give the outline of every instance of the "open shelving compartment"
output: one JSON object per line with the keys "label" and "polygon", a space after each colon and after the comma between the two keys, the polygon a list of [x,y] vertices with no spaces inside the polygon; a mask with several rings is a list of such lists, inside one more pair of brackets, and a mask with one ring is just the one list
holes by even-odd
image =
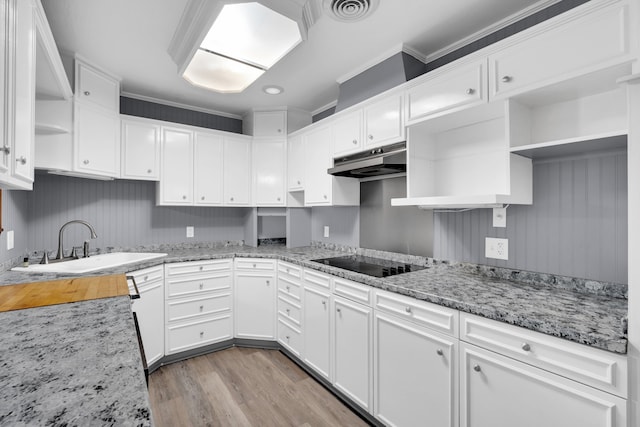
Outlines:
{"label": "open shelving compartment", "polygon": [[392,206],[419,206],[426,209],[441,208],[487,208],[511,204],[532,204],[532,160],[510,152],[509,138],[510,132],[509,108],[510,100],[493,102],[416,124],[407,129],[407,197],[391,199]]}

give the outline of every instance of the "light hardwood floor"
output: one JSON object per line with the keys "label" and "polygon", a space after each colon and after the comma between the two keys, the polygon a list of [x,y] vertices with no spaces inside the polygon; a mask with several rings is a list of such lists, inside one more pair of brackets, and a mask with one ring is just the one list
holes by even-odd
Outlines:
{"label": "light hardwood floor", "polygon": [[154,421],[157,427],[170,426],[302,426],[306,427],[327,426],[368,426],[365,422],[293,362],[277,350],[231,348],[162,367],[149,377],[149,392]]}

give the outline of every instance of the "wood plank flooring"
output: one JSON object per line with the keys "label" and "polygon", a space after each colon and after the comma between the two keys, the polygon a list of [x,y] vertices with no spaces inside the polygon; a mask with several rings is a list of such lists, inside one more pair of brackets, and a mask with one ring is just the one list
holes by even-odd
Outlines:
{"label": "wood plank flooring", "polygon": [[368,426],[365,422],[293,362],[277,350],[248,349],[235,347],[165,366],[154,372],[149,379],[149,392],[154,421],[157,427],[170,426],[296,426],[305,427],[328,426]]}

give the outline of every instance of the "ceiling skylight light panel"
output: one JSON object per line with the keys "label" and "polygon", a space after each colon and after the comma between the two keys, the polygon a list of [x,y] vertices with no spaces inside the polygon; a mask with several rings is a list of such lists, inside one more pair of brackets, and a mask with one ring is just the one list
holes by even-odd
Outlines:
{"label": "ceiling skylight light panel", "polygon": [[261,76],[264,72],[263,70],[250,65],[204,51],[198,50],[189,64],[183,75],[184,78],[193,84],[210,88],[219,92],[226,93],[233,93],[242,91]]}

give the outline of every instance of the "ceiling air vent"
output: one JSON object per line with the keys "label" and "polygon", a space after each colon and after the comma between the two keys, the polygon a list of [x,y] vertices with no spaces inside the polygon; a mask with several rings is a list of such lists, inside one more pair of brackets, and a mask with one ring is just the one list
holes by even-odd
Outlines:
{"label": "ceiling air vent", "polygon": [[344,22],[354,22],[365,18],[371,14],[377,7],[379,3],[379,0],[324,0],[324,6],[329,16],[336,20]]}

